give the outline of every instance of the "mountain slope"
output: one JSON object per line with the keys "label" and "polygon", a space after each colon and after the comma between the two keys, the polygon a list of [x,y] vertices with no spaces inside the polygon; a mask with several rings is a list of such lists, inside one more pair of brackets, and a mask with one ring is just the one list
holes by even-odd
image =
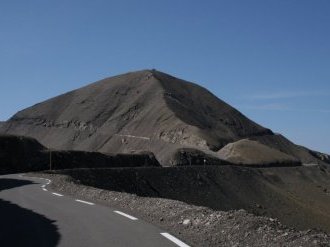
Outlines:
{"label": "mountain slope", "polygon": [[287,154],[278,150],[265,145],[258,142],[246,139],[243,139],[236,142],[228,144],[219,151],[218,153],[221,158],[227,161],[237,164],[253,165],[257,166],[264,165],[262,166],[269,165],[295,165],[299,163],[299,160],[294,157]]}
{"label": "mountain slope", "polygon": [[[34,137],[45,146],[57,149],[68,149],[106,152],[118,152],[129,153],[144,150],[154,152],[162,164],[169,165],[178,148],[188,147],[214,153],[227,144],[245,138],[255,138],[262,141],[264,136],[275,136],[271,131],[255,123],[205,89],[193,83],[187,82],[155,70],[143,70],[108,78],[37,104],[17,113],[13,117],[0,127],[0,133],[13,134]],[[317,163],[318,159],[307,152],[303,158]]]}

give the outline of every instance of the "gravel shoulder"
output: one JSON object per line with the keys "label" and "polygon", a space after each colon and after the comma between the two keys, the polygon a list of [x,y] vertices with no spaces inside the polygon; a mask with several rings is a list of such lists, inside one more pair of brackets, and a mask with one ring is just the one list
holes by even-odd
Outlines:
{"label": "gravel shoulder", "polygon": [[192,246],[330,246],[330,236],[323,232],[315,229],[311,230],[300,231],[284,226],[276,219],[258,216],[249,213],[242,209],[240,210],[221,211],[187,204],[180,201],[160,198],[142,197],[127,193],[105,190],[83,185],[78,181],[67,175],[40,173],[33,174],[40,177],[48,178],[52,180],[50,187],[51,190],[82,199],[93,201],[100,204],[110,206],[132,214],[147,222],[154,224],[176,236]]}

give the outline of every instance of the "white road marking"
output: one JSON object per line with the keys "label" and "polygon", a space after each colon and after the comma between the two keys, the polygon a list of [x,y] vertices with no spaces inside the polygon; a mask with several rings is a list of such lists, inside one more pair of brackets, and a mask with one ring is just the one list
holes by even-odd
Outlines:
{"label": "white road marking", "polygon": [[[28,176],[28,178],[37,179],[39,179],[47,181],[47,183],[42,185],[41,188],[44,190],[42,191],[47,191],[49,190],[45,189],[46,185],[49,185],[51,182],[51,180],[49,179],[37,177],[32,177]],[[63,196],[63,195],[56,193],[51,193],[57,196]],[[24,177],[22,176],[26,174],[24,174],[20,174],[17,176],[22,177]]]}
{"label": "white road marking", "polygon": [[159,233],[163,236],[171,241],[177,245],[181,247],[191,247],[180,240],[173,236],[167,233]]}
{"label": "white road marking", "polygon": [[77,199],[75,201],[79,202],[90,205],[96,205],[93,203],[89,202]]}
{"label": "white road marking", "polygon": [[120,211],[113,211],[116,213],[123,216],[128,218],[132,220],[138,220],[138,219],[132,216],[127,214]]}
{"label": "white road marking", "polygon": [[62,197],[63,195],[56,193],[51,193],[54,195]]}

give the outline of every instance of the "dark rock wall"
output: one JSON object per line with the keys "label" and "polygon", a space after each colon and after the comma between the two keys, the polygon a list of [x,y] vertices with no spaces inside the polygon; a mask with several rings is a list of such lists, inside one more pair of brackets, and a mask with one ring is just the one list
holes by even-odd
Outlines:
{"label": "dark rock wall", "polygon": [[190,148],[181,148],[176,151],[173,158],[172,157],[173,162],[174,163],[170,165],[179,166],[186,166],[217,165],[228,165],[232,164],[232,163],[225,161],[213,156],[207,154],[199,150]]}
{"label": "dark rock wall", "polygon": [[154,166],[160,166],[152,153],[126,154],[109,155],[95,152],[73,151],[52,151],[48,150],[35,140],[31,138],[12,136],[0,136],[0,174],[35,171],[54,169],[63,169],[88,167],[92,168],[103,167],[131,167]]}

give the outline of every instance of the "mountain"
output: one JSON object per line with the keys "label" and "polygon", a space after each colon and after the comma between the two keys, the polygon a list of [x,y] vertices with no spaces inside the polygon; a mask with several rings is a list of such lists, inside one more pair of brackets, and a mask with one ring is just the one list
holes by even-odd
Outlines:
{"label": "mountain", "polygon": [[45,146],[53,149],[95,151],[107,153],[132,153],[140,151],[152,151],[163,165],[170,165],[174,163],[177,152],[182,148],[192,148],[206,153],[215,157],[219,157],[218,151],[229,143],[244,139],[254,140],[292,156],[303,162],[312,163],[322,163],[323,161],[306,148],[297,146],[280,135],[275,135],[272,131],[257,124],[223,101],[204,88],[196,84],[179,79],[167,74],[154,70],[143,70],[107,78],[32,106],[17,113],[5,123],[0,126],[0,133],[29,136],[35,138]]}
{"label": "mountain", "polygon": [[258,166],[275,165],[279,166],[283,164],[293,164],[291,165],[299,164],[299,160],[292,156],[278,150],[265,145],[260,143],[256,141],[245,139],[243,139],[236,142],[228,144],[223,148],[218,153],[221,158],[232,163]]}

